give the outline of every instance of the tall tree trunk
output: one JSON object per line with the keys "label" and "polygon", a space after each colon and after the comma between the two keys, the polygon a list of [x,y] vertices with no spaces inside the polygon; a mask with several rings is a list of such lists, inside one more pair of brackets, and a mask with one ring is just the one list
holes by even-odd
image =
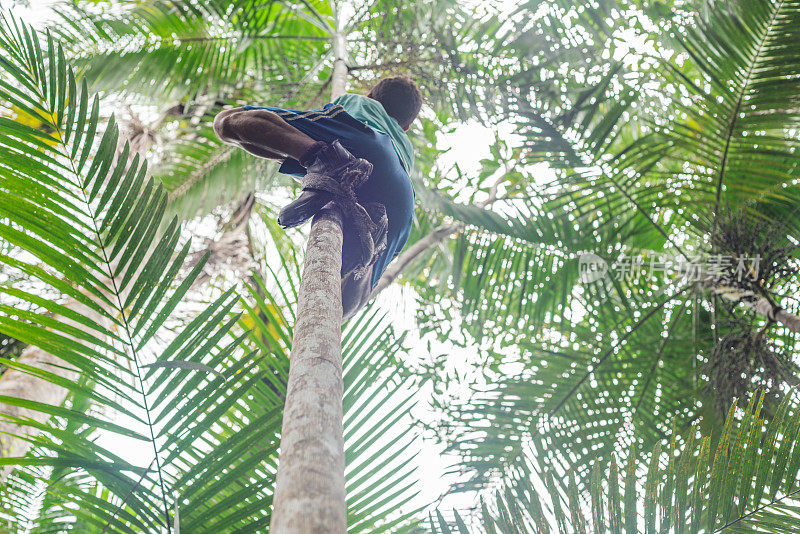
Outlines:
{"label": "tall tree trunk", "polygon": [[348,68],[346,62],[346,42],[345,37],[341,32],[337,32],[333,39],[333,52],[335,57],[332,76],[332,80],[331,101],[332,101],[346,92],[347,79],[348,75]]}
{"label": "tall tree trunk", "polygon": [[309,237],[300,287],[296,322],[293,335],[287,393],[283,417],[279,464],[271,527],[272,534],[344,533],[346,528],[344,474],[344,456],[342,410],[343,383],[342,377],[341,334],[342,308],[340,278],[342,235],[341,216],[338,209],[325,209],[314,219]]}
{"label": "tall tree trunk", "polygon": [[[298,300],[297,317],[293,335],[287,395],[284,409],[279,462],[270,531],[274,534],[343,534],[346,530],[346,519],[342,398],[343,392],[341,338],[342,307],[340,277],[342,245],[342,217],[337,207],[327,207],[314,218],[307,246]],[[344,36],[338,32],[333,39],[334,62],[331,101],[344,92],[347,78],[346,53]]]}

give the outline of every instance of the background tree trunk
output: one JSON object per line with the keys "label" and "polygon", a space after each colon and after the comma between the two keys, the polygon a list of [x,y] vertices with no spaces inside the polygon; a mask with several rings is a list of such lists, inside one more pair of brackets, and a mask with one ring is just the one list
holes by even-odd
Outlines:
{"label": "background tree trunk", "polygon": [[[293,335],[286,401],[284,409],[279,462],[270,531],[274,534],[343,534],[346,530],[346,518],[342,397],[343,393],[341,340],[342,309],[340,275],[342,246],[342,218],[338,208],[329,206],[314,217],[307,246],[298,300],[297,317]],[[331,101],[344,92],[347,78],[346,53],[344,35],[337,33],[332,42],[335,59],[332,80]]]}
{"label": "background tree trunk", "polygon": [[[31,374],[15,368],[8,368],[0,377],[0,397],[8,397],[29,400],[57,406],[62,405],[68,393],[67,389]],[[19,424],[2,416],[28,418],[43,424],[49,419],[50,415],[38,410],[0,403],[0,457],[23,457],[31,447],[31,442],[23,438],[39,432],[31,427]],[[49,372],[71,381],[78,380],[79,371],[64,361],[36,346],[28,345],[14,363]],[[95,312],[76,300],[70,299],[65,305],[69,308],[94,319],[99,323],[107,325],[106,321]],[[4,482],[15,466],[8,465],[0,467],[0,484]],[[86,327],[57,315],[55,319],[75,327]]]}
{"label": "background tree trunk", "polygon": [[[0,381],[0,396],[34,401],[56,406],[62,405],[68,392],[65,388],[14,368],[9,368],[4,372]],[[5,404],[0,404],[0,457],[6,458],[24,456],[31,446],[30,442],[20,436],[30,436],[39,431],[28,426],[20,425],[3,416],[29,418],[44,424],[50,415],[38,410]],[[78,372],[68,367],[64,361],[35,346],[27,346],[17,360],[16,363],[50,372],[72,381],[77,380]],[[4,482],[16,466],[7,465],[0,467],[0,483]]]}
{"label": "background tree trunk", "polygon": [[706,286],[710,288],[711,292],[731,302],[735,305],[739,305],[750,309],[774,322],[780,324],[795,333],[800,333],[800,317],[786,310],[775,304],[765,297],[757,294],[751,291],[732,286],[718,285],[710,281]]}
{"label": "background tree trunk", "polygon": [[346,92],[346,88],[348,72],[348,68],[346,62],[346,45],[345,36],[339,31],[333,38],[333,52],[335,57],[332,78],[331,101],[332,101]]}
{"label": "background tree trunk", "polygon": [[[11,367],[5,370],[0,377],[0,396],[34,401],[56,406],[64,405],[68,392],[66,388],[22,370]],[[0,457],[4,458],[24,456],[33,445],[25,437],[33,435],[39,431],[29,426],[19,424],[3,416],[28,418],[43,424],[50,418],[49,414],[38,410],[0,403]],[[36,346],[28,345],[14,363],[23,366],[28,366],[48,372],[71,381],[76,381],[80,375],[79,370],[63,360]],[[63,305],[68,308],[108,328],[112,326],[109,320],[77,300],[69,298]],[[86,326],[56,314],[55,319],[74,328],[86,329]],[[0,467],[0,484],[3,483],[16,466],[8,465]],[[58,333],[79,343],[83,342],[63,332]],[[112,308],[109,312],[116,313]]]}

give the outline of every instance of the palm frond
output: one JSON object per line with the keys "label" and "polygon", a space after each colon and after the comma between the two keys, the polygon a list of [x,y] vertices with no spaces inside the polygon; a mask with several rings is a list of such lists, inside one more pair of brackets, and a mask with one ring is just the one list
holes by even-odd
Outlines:
{"label": "palm frond", "polygon": [[[710,199],[713,203],[713,218],[717,217],[721,208],[749,201],[755,195],[761,199],[782,198],[788,193],[782,189],[796,179],[798,162],[796,142],[788,132],[797,125],[800,64],[795,61],[800,48],[798,44],[798,25],[800,21],[800,5],[795,1],[774,1],[754,0],[733,5],[708,1],[702,16],[694,18],[696,24],[677,40],[689,58],[690,69],[678,73],[674,66],[675,80],[690,96],[690,106],[677,106],[684,119],[666,127],[665,135],[672,144],[673,150],[692,154],[696,174],[708,180]],[[701,166],[709,170],[706,174],[700,172]]]}
{"label": "palm frond", "polygon": [[214,133],[211,125],[213,118],[207,116],[207,126],[191,126],[192,134],[180,135],[160,149],[170,153],[152,172],[163,183],[168,192],[169,210],[183,219],[190,219],[198,215],[210,213],[216,208],[254,191],[263,190],[274,183],[278,166],[273,162],[257,158],[236,147],[222,144]]}
{"label": "palm frond", "polygon": [[[745,410],[730,409],[721,433],[708,433],[695,426],[684,432],[675,432],[670,439],[671,446],[665,450],[659,442],[648,456],[639,457],[636,447],[628,450],[626,464],[620,467],[614,455],[595,460],[592,471],[591,498],[581,499],[572,482],[574,473],[566,474],[571,490],[561,492],[553,483],[554,472],[519,480],[517,485],[497,493],[491,506],[484,506],[476,521],[484,532],[587,532],[586,525],[594,525],[594,532],[650,533],[672,531],[685,532],[793,532],[796,528],[799,495],[800,448],[797,430],[800,425],[800,410],[790,394],[785,397],[772,421],[766,422],[762,412],[763,393],[752,396]],[[455,513],[455,526],[440,514],[429,522],[432,532],[468,532],[460,515]]]}
{"label": "palm frond", "polygon": [[[216,455],[231,443],[229,430],[210,429],[229,406],[248,393],[260,374],[258,353],[241,354],[238,341],[228,336],[237,319],[228,315],[236,301],[229,290],[196,315],[167,346],[160,346],[154,336],[167,325],[198,272],[198,268],[178,279],[189,245],[179,245],[180,228],[175,219],[160,234],[167,193],[148,176],[138,156],[128,161],[126,148],[115,158],[118,131],[112,118],[102,135],[98,132],[99,102],[66,62],[60,45],[12,17],[3,14],[0,36],[2,40],[3,98],[50,124],[48,133],[3,118],[0,202],[12,207],[0,234],[26,254],[1,258],[8,268],[23,272],[67,298],[51,301],[9,286],[2,290],[36,306],[32,309],[7,307],[0,321],[3,332],[30,345],[19,358],[2,362],[9,368],[0,379],[3,404],[3,432],[21,442],[0,460],[4,466],[17,466],[23,477],[30,473],[49,495],[61,495],[73,520],[85,526],[84,531],[100,531],[107,527],[120,531],[171,529],[171,511],[195,495],[186,484],[195,467],[216,457],[227,484],[247,486],[271,456],[268,448],[238,457],[250,470],[222,463]],[[97,440],[99,434],[135,440],[153,449],[150,467],[133,465]],[[184,403],[189,397],[188,382],[207,393],[195,404],[165,403],[171,392],[180,391]],[[2,386],[13,379],[36,383],[35,400]],[[227,509],[238,514],[250,503],[242,498]],[[216,371],[209,376],[183,367]],[[78,399],[89,399],[91,408],[85,409]],[[234,363],[228,357],[236,350],[239,357]],[[11,515],[9,521],[27,519]]]}
{"label": "palm frond", "polygon": [[123,90],[130,96],[158,97],[166,103],[191,102],[201,95],[223,96],[241,90],[245,79],[254,82],[262,97],[287,93],[286,88],[298,82],[319,56],[323,55],[330,36],[330,6],[324,2],[307,2],[294,8],[278,2],[209,2],[201,5],[180,0],[166,0],[145,4],[124,2],[101,14],[90,5],[66,5],[59,9],[60,26],[59,37],[70,45],[70,52],[96,86],[108,90]]}
{"label": "palm frond", "polygon": [[[473,488],[496,476],[526,477],[520,454],[533,441],[543,465],[584,469],[599,455],[623,452],[632,441],[646,448],[668,431],[663,420],[675,417],[683,424],[701,417],[713,429],[714,414],[709,405],[717,392],[707,392],[708,367],[718,340],[730,331],[718,318],[725,309],[704,291],[675,295],[671,301],[663,300],[675,282],[658,274],[638,283],[622,280],[603,286],[582,285],[568,260],[570,230],[586,241],[586,249],[612,263],[617,255],[647,254],[687,258],[710,249],[710,234],[719,234],[727,207],[743,206],[752,219],[777,221],[780,237],[796,243],[796,223],[786,215],[797,209],[794,134],[795,98],[785,96],[795,90],[797,3],[764,1],[732,5],[710,2],[697,17],[676,17],[680,47],[688,56],[659,59],[662,71],[646,73],[661,93],[642,93],[635,111],[625,74],[613,61],[598,61],[591,86],[575,91],[576,84],[566,81],[548,93],[535,93],[518,112],[527,120],[521,124],[533,161],[549,161],[558,174],[542,212],[567,218],[552,259],[526,260],[524,246],[513,252],[499,239],[483,238],[483,245],[466,252],[461,284],[475,336],[497,320],[508,344],[520,347],[522,354],[487,359],[489,368],[507,363],[523,366],[525,370],[512,378],[491,374],[506,386],[476,393],[475,404],[452,409],[453,421],[458,421],[454,447],[465,454],[461,465],[476,478],[466,484]],[[528,301],[564,304],[526,315],[513,306],[518,279],[539,282]],[[796,337],[782,330],[769,330],[761,320],[733,307],[728,312],[788,347],[796,347]],[[751,141],[756,126],[748,121],[768,121],[773,111],[777,111],[765,144]],[[476,434],[466,430],[489,408],[499,423]],[[794,291],[797,277],[787,277],[776,284],[785,289],[768,292],[777,300]],[[761,93],[762,84],[783,97],[781,109],[768,93]],[[725,174],[719,206],[714,203],[720,173]],[[532,345],[519,337],[532,331],[542,334]],[[660,104],[655,117],[644,115],[647,103]],[[589,70],[575,77],[592,80]],[[507,312],[509,323],[498,321]]]}

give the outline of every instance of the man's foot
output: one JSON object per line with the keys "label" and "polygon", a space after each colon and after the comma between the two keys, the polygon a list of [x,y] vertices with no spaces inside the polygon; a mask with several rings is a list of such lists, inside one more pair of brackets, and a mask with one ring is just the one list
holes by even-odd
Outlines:
{"label": "man's foot", "polygon": [[385,249],[388,229],[388,221],[385,208],[382,204],[372,202],[363,206],[373,223],[370,232],[372,239],[372,247],[365,248],[364,243],[356,236],[346,233],[343,240],[343,249],[341,275],[343,277],[362,266],[367,267],[373,259]]}
{"label": "man's foot", "polygon": [[279,214],[278,223],[284,229],[292,228],[298,226],[319,212],[334,196],[326,191],[308,189],[302,191],[300,197],[282,209]]}
{"label": "man's foot", "polygon": [[[307,172],[304,182],[317,182],[322,183],[329,182],[333,188],[338,184],[340,175],[357,159],[336,140],[330,144],[316,151],[314,159],[307,167]],[[278,218],[279,225],[284,228],[291,228],[301,224],[313,216],[333,198],[333,194],[323,190],[310,187],[304,189],[300,197],[282,209]]]}

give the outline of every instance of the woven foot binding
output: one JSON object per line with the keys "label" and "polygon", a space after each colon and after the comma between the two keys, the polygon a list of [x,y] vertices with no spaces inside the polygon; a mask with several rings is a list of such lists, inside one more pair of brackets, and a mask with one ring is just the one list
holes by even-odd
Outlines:
{"label": "woven foot binding", "polygon": [[[369,235],[370,239],[361,239],[357,233],[345,231],[343,243],[342,265],[341,276],[344,277],[351,272],[355,272],[354,276],[359,278],[365,274],[367,268],[375,262],[387,245],[388,221],[384,205],[379,203],[368,203],[364,207],[370,223]],[[351,219],[346,218],[345,227],[356,224]]]}
{"label": "woven foot binding", "polygon": [[354,191],[370,177],[373,168],[371,163],[364,159],[355,157],[340,144],[338,140],[317,151],[314,161],[307,169],[307,174],[300,179],[303,186],[303,192],[300,197],[281,210],[278,221],[282,227],[289,228],[300,225],[314,215],[331,200],[342,210],[344,218],[342,277],[353,271],[355,278],[361,278],[385,248],[388,223],[385,207],[377,203],[371,203],[365,206],[360,205]]}

